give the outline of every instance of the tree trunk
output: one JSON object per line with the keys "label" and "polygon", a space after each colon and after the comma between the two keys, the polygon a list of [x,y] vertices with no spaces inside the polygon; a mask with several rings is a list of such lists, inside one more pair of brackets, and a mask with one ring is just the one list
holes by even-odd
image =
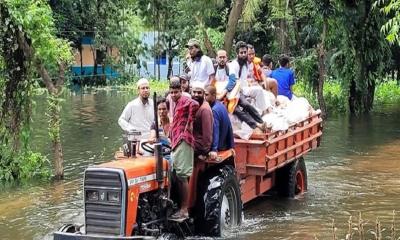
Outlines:
{"label": "tree trunk", "polygon": [[400,65],[398,65],[397,68],[397,72],[396,76],[397,84],[398,85],[400,86]]}
{"label": "tree trunk", "polygon": [[363,5],[358,10],[362,12],[359,24],[361,29],[360,37],[358,37],[362,40],[358,42],[355,48],[355,66],[357,66],[355,70],[355,76],[350,85],[349,93],[349,105],[351,113],[367,113],[371,111],[373,107],[374,96],[375,88],[375,78],[370,76],[374,73],[370,66],[374,64],[371,60],[365,58],[365,52],[369,50],[365,40],[367,37],[368,32],[366,29],[371,26],[372,22],[375,21],[371,16],[372,6],[372,1],[364,1],[364,2],[359,3]]}
{"label": "tree trunk", "polygon": [[50,136],[52,140],[53,145],[54,161],[53,159],[54,165],[54,174],[56,179],[59,180],[63,179],[64,175],[63,160],[63,152],[60,133],[60,127],[61,123],[60,112],[61,108],[60,103],[60,99],[57,93],[49,93],[50,95],[48,102],[49,106],[49,130]]}
{"label": "tree trunk", "polygon": [[287,35],[287,22],[285,18],[279,20],[279,34],[278,32],[279,42],[280,48],[282,53],[287,54],[289,51]]}
{"label": "tree trunk", "polygon": [[172,40],[170,37],[168,40],[168,47],[167,51],[168,57],[168,65],[167,78],[169,79],[171,75],[172,77],[173,71],[173,58],[174,58],[172,46]]}
{"label": "tree trunk", "polygon": [[205,45],[207,50],[207,53],[210,58],[214,58],[216,57],[216,53],[210,40],[209,39],[207,32],[205,28],[203,28],[204,42]]}
{"label": "tree trunk", "polygon": [[297,21],[297,12],[296,7],[293,0],[290,1],[290,6],[292,11],[293,17],[293,23],[294,33],[296,44],[296,51],[300,51],[301,47],[300,39],[300,35],[299,35],[301,27],[299,21]]}
{"label": "tree trunk", "polygon": [[246,0],[235,0],[233,4],[233,6],[230,12],[224,38],[224,50],[226,50],[229,57],[232,48],[234,36],[235,36],[238,20],[240,19],[243,9],[245,1]]}
{"label": "tree trunk", "polygon": [[214,58],[216,57],[216,53],[210,40],[209,39],[207,32],[204,26],[203,20],[198,16],[195,16],[196,21],[198,25],[199,25],[201,30],[203,34],[204,39],[204,43],[207,53],[207,54],[209,57]]}
{"label": "tree trunk", "polygon": [[92,45],[91,47],[93,55],[93,64],[94,62],[93,68],[93,72],[91,78],[90,76],[91,81],[90,82],[90,86],[93,86],[97,79],[97,74],[98,76],[97,69],[97,63],[98,65],[97,56],[97,52],[96,48]]}
{"label": "tree trunk", "polygon": [[322,118],[325,119],[327,118],[327,113],[326,104],[324,99],[323,90],[325,80],[327,72],[325,62],[326,58],[325,45],[325,41],[327,29],[328,25],[326,17],[324,20],[323,27],[323,31],[321,37],[321,43],[317,46],[318,54],[318,58],[319,74],[317,92],[317,97],[321,111]]}

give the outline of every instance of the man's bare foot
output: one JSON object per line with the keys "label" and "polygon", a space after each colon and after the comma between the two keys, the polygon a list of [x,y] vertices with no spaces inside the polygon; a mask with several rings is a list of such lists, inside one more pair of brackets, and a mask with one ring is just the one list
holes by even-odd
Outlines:
{"label": "man's bare foot", "polygon": [[186,211],[184,210],[178,210],[177,212],[170,216],[170,219],[179,220],[184,220],[189,218],[189,214],[188,213],[186,209]]}

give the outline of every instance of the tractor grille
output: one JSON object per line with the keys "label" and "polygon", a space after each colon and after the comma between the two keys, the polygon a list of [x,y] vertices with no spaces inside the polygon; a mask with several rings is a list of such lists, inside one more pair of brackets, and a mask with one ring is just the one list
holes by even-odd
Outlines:
{"label": "tractor grille", "polygon": [[[125,207],[126,186],[124,174],[121,171],[113,169],[90,169],[86,169],[84,183],[85,214],[86,234],[119,235],[124,235]],[[118,196],[119,200],[118,202],[114,196]]]}

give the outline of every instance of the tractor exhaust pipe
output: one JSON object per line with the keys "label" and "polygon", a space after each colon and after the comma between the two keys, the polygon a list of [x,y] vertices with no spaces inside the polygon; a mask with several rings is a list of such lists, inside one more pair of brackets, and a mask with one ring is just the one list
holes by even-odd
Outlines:
{"label": "tractor exhaust pipe", "polygon": [[160,189],[163,182],[163,163],[162,144],[160,143],[159,136],[159,125],[158,120],[157,103],[156,105],[157,99],[157,95],[155,91],[153,96],[154,110],[155,128],[156,136],[156,140],[154,146],[154,154],[156,161],[156,179],[158,183],[158,188]]}
{"label": "tractor exhaust pipe", "polygon": [[158,187],[161,188],[161,185],[163,181],[163,161],[162,148],[162,144],[160,143],[155,143],[154,146],[154,153],[156,160],[156,179],[158,183]]}

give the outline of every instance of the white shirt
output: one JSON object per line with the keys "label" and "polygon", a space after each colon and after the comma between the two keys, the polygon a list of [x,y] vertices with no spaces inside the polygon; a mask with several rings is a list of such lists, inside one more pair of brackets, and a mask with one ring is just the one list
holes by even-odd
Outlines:
{"label": "white shirt", "polygon": [[137,137],[141,140],[144,139],[149,139],[150,135],[151,126],[154,121],[154,105],[153,100],[149,98],[147,104],[143,104],[142,100],[138,97],[127,104],[119,118],[118,123],[123,130],[128,132],[134,130],[141,132],[141,136]]}
{"label": "white shirt", "polygon": [[228,76],[225,68],[217,68],[217,70],[215,74],[216,81],[222,81],[224,82],[228,81]]}
{"label": "white shirt", "polygon": [[199,81],[205,84],[206,85],[210,84],[209,80],[209,76],[215,73],[213,64],[211,59],[207,56],[203,55],[200,59],[199,61],[195,61],[191,60],[187,63],[190,69],[189,75],[191,76],[191,81]]}
{"label": "white shirt", "polygon": [[240,88],[246,87],[249,85],[247,80],[248,74],[248,67],[247,62],[242,68],[242,69],[240,77],[239,76],[240,66],[237,60],[238,59],[236,59],[229,63],[229,75],[234,74],[236,78],[240,84]]}

